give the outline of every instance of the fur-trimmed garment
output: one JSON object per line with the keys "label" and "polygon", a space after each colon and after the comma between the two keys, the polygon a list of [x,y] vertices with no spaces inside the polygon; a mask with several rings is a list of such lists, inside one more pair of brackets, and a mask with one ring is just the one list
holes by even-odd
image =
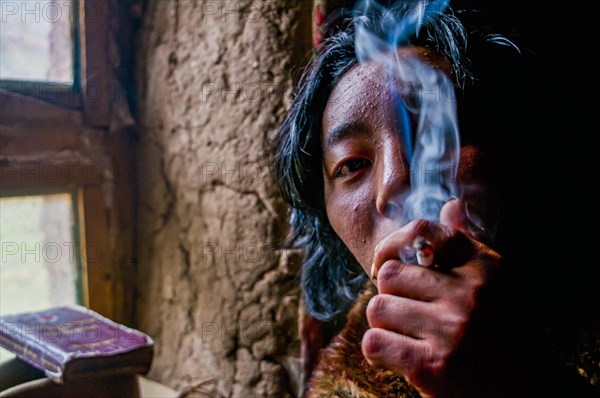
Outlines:
{"label": "fur-trimmed garment", "polygon": [[306,398],[334,397],[339,398],[370,398],[393,397],[420,397],[417,391],[401,376],[389,370],[369,365],[362,353],[361,346],[362,337],[369,327],[366,315],[366,308],[370,299],[376,294],[376,287],[371,283],[367,283],[348,315],[347,323],[339,334],[334,337],[329,345],[320,352],[317,365],[308,383]]}
{"label": "fur-trimmed garment", "polygon": [[[420,397],[419,393],[401,376],[387,369],[372,367],[363,356],[361,348],[362,337],[369,327],[366,315],[366,309],[369,301],[376,293],[375,287],[368,279],[366,285],[348,314],[343,327],[339,333],[335,332],[328,346],[327,341],[331,331],[325,324],[307,315],[303,307],[300,332],[303,342],[303,373],[310,376],[308,381],[302,383],[305,387],[302,398],[357,398]],[[591,344],[582,359],[573,363],[577,364],[577,370],[572,370],[572,364],[559,373],[548,373],[543,380],[544,386],[534,394],[526,394],[516,395],[516,389],[511,396],[544,396],[597,397],[599,375],[600,338],[595,337],[596,345]],[[592,336],[598,336],[599,328],[595,327]],[[538,364],[531,364],[533,370]],[[584,363],[583,358],[588,358]],[[600,321],[594,325],[600,325]]]}

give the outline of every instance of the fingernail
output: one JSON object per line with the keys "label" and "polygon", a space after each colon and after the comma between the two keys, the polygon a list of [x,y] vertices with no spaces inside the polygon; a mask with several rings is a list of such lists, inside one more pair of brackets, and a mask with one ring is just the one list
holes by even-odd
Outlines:
{"label": "fingernail", "polygon": [[[374,329],[368,329],[364,334],[361,342],[362,346],[363,354],[365,358],[370,365],[374,364],[376,359],[381,356],[381,352],[383,348],[382,345],[381,339],[376,336]],[[372,335],[373,337],[369,337]]]}
{"label": "fingernail", "polygon": [[376,280],[375,269],[375,264],[373,263],[371,267],[371,277],[374,281]]}
{"label": "fingernail", "polygon": [[459,199],[457,196],[453,195],[451,195],[447,201],[448,202],[456,200],[460,200]]}

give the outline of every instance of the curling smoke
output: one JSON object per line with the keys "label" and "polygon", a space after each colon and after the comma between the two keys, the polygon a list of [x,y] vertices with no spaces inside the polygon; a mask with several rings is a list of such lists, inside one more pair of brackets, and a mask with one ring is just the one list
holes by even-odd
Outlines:
{"label": "curling smoke", "polygon": [[[358,1],[355,10],[356,38],[355,47],[359,63],[378,62],[386,68],[395,109],[410,166],[410,191],[401,199],[404,204],[402,224],[414,219],[424,219],[438,221],[441,208],[450,197],[457,194],[456,181],[460,144],[453,86],[444,73],[423,62],[419,57],[404,54],[399,55],[398,48],[411,45],[411,37],[418,36],[422,27],[440,15],[447,8],[449,1],[399,1],[388,9],[374,1]],[[415,134],[411,130],[415,119],[417,120]]]}

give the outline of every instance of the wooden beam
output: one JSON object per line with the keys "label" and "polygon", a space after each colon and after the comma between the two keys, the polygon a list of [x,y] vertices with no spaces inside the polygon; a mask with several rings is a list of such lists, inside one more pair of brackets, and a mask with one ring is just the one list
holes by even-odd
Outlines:
{"label": "wooden beam", "polygon": [[82,201],[80,202],[83,213],[80,219],[81,225],[82,269],[82,278],[84,282],[84,302],[87,298],[86,306],[109,318],[113,319],[114,313],[114,257],[110,245],[109,231],[107,222],[109,218],[101,186],[96,185],[82,188]]}

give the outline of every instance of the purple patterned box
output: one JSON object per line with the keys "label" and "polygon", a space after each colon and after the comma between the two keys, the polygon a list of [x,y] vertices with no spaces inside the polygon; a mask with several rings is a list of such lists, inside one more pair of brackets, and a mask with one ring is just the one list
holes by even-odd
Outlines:
{"label": "purple patterned box", "polygon": [[18,358],[43,371],[56,382],[62,383],[71,379],[93,375],[106,375],[126,372],[144,374],[149,371],[153,355],[153,340],[144,333],[117,323],[83,306],[74,305],[54,308],[42,311],[11,315],[0,317],[0,346],[14,353]]}

